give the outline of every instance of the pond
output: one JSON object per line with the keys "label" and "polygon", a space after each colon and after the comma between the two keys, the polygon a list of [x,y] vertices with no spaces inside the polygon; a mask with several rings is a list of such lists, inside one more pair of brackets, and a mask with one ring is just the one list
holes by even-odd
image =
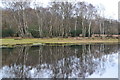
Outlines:
{"label": "pond", "polygon": [[83,44],[85,45],[80,45],[62,46],[38,46],[20,46],[12,48],[2,48],[2,67],[0,70],[0,78],[118,78],[118,61],[119,47],[120,45],[116,44]]}

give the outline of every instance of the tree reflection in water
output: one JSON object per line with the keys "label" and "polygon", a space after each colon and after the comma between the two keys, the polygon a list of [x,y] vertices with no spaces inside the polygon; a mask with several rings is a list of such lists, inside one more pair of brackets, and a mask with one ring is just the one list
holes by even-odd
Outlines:
{"label": "tree reflection in water", "polygon": [[115,62],[113,61],[117,60],[118,52],[119,51],[118,46],[120,45],[112,45],[98,44],[92,45],[88,44],[90,45],[82,45],[64,46],[24,46],[12,48],[3,48],[2,51],[2,58],[3,66],[1,70],[0,68],[0,74],[3,74],[0,77],[9,78],[76,78],[80,77],[85,78],[93,74],[94,73],[101,75],[105,74],[106,66],[107,63],[107,66],[114,66],[115,64]]}

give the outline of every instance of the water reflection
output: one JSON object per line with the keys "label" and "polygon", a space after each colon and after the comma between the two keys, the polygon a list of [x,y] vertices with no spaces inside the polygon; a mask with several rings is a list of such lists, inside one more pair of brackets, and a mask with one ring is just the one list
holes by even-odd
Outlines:
{"label": "water reflection", "polygon": [[[99,77],[103,75],[104,78],[104,76],[108,77],[117,78],[118,70],[118,61],[117,63],[118,57],[118,53],[119,51],[118,46],[120,46],[116,44],[112,45],[98,44],[92,45],[88,44],[90,45],[82,45],[76,46],[78,45],[70,46],[25,46],[27,47],[23,46],[14,48],[3,48],[2,51],[3,52],[2,57],[3,66],[0,70],[0,74],[2,74],[0,77],[0,78],[4,77],[2,78],[77,78],[81,77],[84,78],[88,77],[92,77],[94,78],[95,76]],[[114,72],[114,76],[113,73],[111,76],[109,72],[112,68],[112,72],[110,73]],[[109,75],[105,75],[109,73]]]}

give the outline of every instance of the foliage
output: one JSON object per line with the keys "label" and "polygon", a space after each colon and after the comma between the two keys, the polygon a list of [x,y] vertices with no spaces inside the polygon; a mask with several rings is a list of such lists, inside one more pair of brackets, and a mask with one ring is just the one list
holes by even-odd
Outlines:
{"label": "foliage", "polygon": [[71,30],[70,34],[71,34],[72,37],[80,36],[81,33],[82,35],[82,30],[80,29],[76,30]]}
{"label": "foliage", "polygon": [[15,33],[16,32],[12,29],[8,28],[9,29],[2,29],[2,37],[13,37]]}

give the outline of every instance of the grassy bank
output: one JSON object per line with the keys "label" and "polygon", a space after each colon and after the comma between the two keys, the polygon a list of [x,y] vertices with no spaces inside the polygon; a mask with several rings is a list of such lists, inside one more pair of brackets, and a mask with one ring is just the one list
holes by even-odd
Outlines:
{"label": "grassy bank", "polygon": [[79,39],[75,38],[46,38],[40,39],[36,38],[28,39],[19,39],[17,40],[13,38],[3,38],[5,39],[0,39],[0,43],[1,41],[0,45],[3,46],[7,46],[22,45],[28,45],[29,44],[34,45],[49,44],[61,44],[59,45],[64,44],[62,45],[71,44],[81,44],[96,43],[118,43],[118,39],[107,39],[93,38],[95,39],[91,38],[92,39],[84,38]]}

